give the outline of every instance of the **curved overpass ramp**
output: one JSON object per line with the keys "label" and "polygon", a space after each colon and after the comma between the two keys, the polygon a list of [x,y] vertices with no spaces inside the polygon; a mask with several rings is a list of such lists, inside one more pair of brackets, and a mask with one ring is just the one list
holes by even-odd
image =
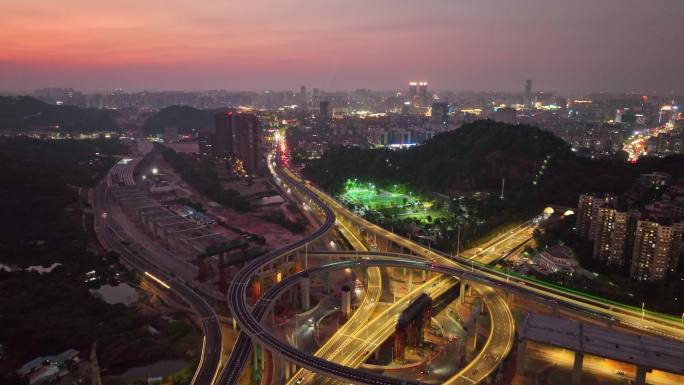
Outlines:
{"label": "curved overpass ramp", "polygon": [[[371,259],[345,260],[315,267],[292,275],[286,278],[279,284],[269,289],[262,297],[270,304],[259,314],[252,314],[245,300],[246,288],[242,279],[240,284],[232,285],[229,290],[229,301],[234,313],[244,332],[251,336],[253,340],[265,346],[276,354],[309,370],[347,382],[358,384],[381,384],[392,385],[419,384],[419,382],[408,381],[401,379],[391,378],[365,372],[323,359],[303,352],[274,336],[261,323],[261,318],[268,310],[275,299],[291,285],[295,284],[303,275],[338,269],[354,267],[386,266],[391,267],[405,267],[413,269],[428,270],[451,276],[463,278],[469,278],[470,273],[459,268],[436,264],[424,261],[419,257],[397,254],[389,256],[377,255],[377,259]],[[471,383],[480,381],[488,375],[488,368],[499,365],[483,351],[459,376],[453,378],[449,383]],[[494,348],[493,341],[509,341],[509,332],[512,336],[513,330],[509,329],[497,332],[502,334],[497,338],[493,337],[497,328],[493,328],[487,344]],[[252,272],[246,271],[239,278],[247,280]],[[481,368],[485,372],[475,373],[471,376],[466,376],[467,370],[479,372]],[[490,317],[494,316],[490,309]]]}

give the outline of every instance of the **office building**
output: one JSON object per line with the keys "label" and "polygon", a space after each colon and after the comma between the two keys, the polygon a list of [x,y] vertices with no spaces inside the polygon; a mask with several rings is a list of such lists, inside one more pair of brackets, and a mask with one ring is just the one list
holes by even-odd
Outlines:
{"label": "office building", "polygon": [[524,94],[524,103],[523,103],[525,108],[531,108],[534,106],[534,102],[532,92],[532,80],[527,80],[525,81]]}
{"label": "office building", "polygon": [[680,222],[671,223],[659,222],[652,220],[639,220],[637,224],[633,252],[631,268],[631,274],[632,278],[639,280],[657,281],[662,280],[675,271],[676,271],[681,250],[682,233],[684,229],[684,223]]}
{"label": "office building", "polygon": [[676,118],[675,112],[677,107],[673,105],[665,105],[661,107],[659,114],[658,120],[658,124],[662,125],[670,123],[673,123]]}
{"label": "office building", "polygon": [[411,102],[409,101],[405,101],[402,106],[402,111],[401,109],[402,114],[406,114],[410,113],[411,109]]}
{"label": "office building", "polygon": [[418,96],[418,83],[413,81],[409,83],[408,100],[410,104],[415,106],[417,102]]}
{"label": "office building", "polygon": [[602,207],[598,209],[596,220],[596,231],[593,254],[594,258],[608,265],[619,266],[623,266],[629,264],[633,251],[634,235],[636,231],[636,226],[639,216],[639,212],[635,210],[630,210],[622,211],[609,207]]}
{"label": "office building", "polygon": [[427,88],[427,82],[419,82],[418,87],[418,106],[422,107],[426,107],[428,105],[429,101],[428,93]]}
{"label": "office building", "polygon": [[445,124],[448,122],[449,104],[445,102],[433,102],[431,109],[431,121],[435,123],[440,123]]}

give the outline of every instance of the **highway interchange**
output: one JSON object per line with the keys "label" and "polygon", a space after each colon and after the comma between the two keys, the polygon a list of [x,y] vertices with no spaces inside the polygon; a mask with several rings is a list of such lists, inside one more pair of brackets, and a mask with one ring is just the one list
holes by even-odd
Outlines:
{"label": "highway interchange", "polygon": [[[146,250],[106,213],[110,211],[107,191],[109,178],[97,185],[93,201],[97,236],[105,248],[118,252],[126,262],[138,271],[148,273],[184,299],[202,318],[204,337],[201,360],[193,379],[192,385],[235,384],[251,354],[253,342],[302,367],[325,376],[360,384],[406,384],[411,382],[386,377],[354,369],[393,331],[391,322],[381,323],[374,318],[364,329],[361,322],[351,324],[340,336],[352,336],[363,342],[358,344],[341,344],[345,339],[336,335],[331,338],[328,347],[313,355],[302,352],[272,335],[261,324],[278,294],[297,281],[303,274],[354,266],[375,269],[379,266],[401,266],[434,271],[464,280],[484,299],[493,328],[482,352],[446,384],[467,384],[476,383],[487,377],[510,351],[514,334],[514,323],[506,301],[497,292],[504,291],[541,301],[553,306],[592,316],[610,323],[641,330],[651,334],[684,340],[684,330],[678,321],[552,286],[531,280],[511,276],[486,265],[500,256],[507,247],[515,243],[511,239],[524,238],[525,227],[517,228],[510,236],[504,235],[497,242],[469,255],[473,260],[459,256],[453,257],[430,249],[392,233],[359,217],[282,166],[275,166],[276,179],[287,189],[293,191],[302,204],[318,213],[323,222],[312,234],[284,248],[272,251],[248,263],[234,278],[230,286],[227,299],[234,317],[242,330],[227,363],[219,375],[221,356],[221,333],[218,318],[209,304],[183,281],[171,275],[146,255]],[[336,220],[386,239],[412,254],[371,251],[352,252],[367,259],[359,260],[349,252],[338,252],[328,255],[349,259],[310,268],[288,277],[268,290],[252,308],[246,302],[246,292],[252,276],[265,265],[321,239],[335,226]],[[367,320],[375,303],[372,284],[365,311],[355,313],[359,320]],[[115,173],[123,173],[122,180],[127,184],[133,183],[132,171],[140,157],[128,167],[117,167]],[[422,289],[440,288],[437,279]],[[398,313],[383,312],[386,322]],[[295,381],[302,377],[302,371],[294,376]],[[358,338],[364,332],[365,338]]]}
{"label": "highway interchange", "polygon": [[[233,315],[240,325],[242,330],[256,339],[263,338],[262,344],[279,354],[290,354],[290,359],[304,367],[331,377],[341,378],[347,381],[357,383],[390,383],[388,378],[359,371],[297,351],[281,351],[284,347],[283,342],[263,330],[258,321],[264,317],[273,300],[264,295],[255,305],[253,315],[249,310],[246,301],[247,288],[253,275],[266,264],[284,254],[296,249],[299,245],[284,251],[270,253],[244,266],[234,278],[229,289],[228,301]],[[482,352],[456,377],[455,382],[460,378],[467,383],[478,382],[489,375],[510,350],[514,333],[514,325],[510,311],[504,301],[490,289],[475,287],[475,290],[486,292],[487,305],[490,309],[490,317],[496,317],[502,327],[492,328],[498,333],[491,333],[486,345],[497,352],[493,354]],[[282,178],[290,189],[300,193],[308,206],[318,207],[323,214],[324,225],[302,242],[311,243],[326,233],[335,222],[332,210],[314,193],[299,182],[297,177],[285,171],[278,179]],[[247,341],[242,347],[239,340],[219,380],[219,384],[233,384],[239,376],[239,372],[244,366],[250,352]],[[369,354],[370,347],[391,335],[391,322],[385,322],[379,331],[384,337],[379,336],[360,349],[351,349],[348,356],[344,355],[353,364],[365,355]],[[441,257],[450,265],[454,265],[453,261]],[[294,359],[301,356],[305,357],[306,361]],[[278,349],[274,349],[272,344],[278,344]],[[461,266],[460,271],[466,271]],[[491,341],[497,341],[494,346]],[[469,375],[465,374],[470,369]],[[493,303],[496,298],[500,299]]]}
{"label": "highway interchange", "polygon": [[[661,335],[678,338],[682,338],[682,328],[673,321],[659,318],[650,314],[637,313],[633,309],[617,307],[597,299],[543,285],[533,281],[512,277],[495,269],[457,257],[462,272],[470,270],[470,274],[462,274],[462,278],[475,285],[480,284],[484,286],[497,287],[518,294],[544,301],[554,306],[558,306],[592,315],[625,325],[633,326]],[[309,203],[317,205],[325,212],[332,207],[337,214],[341,212],[368,231],[378,234],[407,249],[418,253],[433,261],[448,261],[449,264],[454,263],[448,256],[425,248],[357,217],[333,200],[311,186],[306,184],[285,168],[279,175],[289,188],[304,189],[302,194]],[[245,331],[257,340],[264,337],[258,327],[252,329],[243,325],[240,320],[245,316],[248,323],[252,321],[247,313],[240,312],[240,303],[245,301],[245,290],[239,290],[248,284],[249,271],[241,279],[231,286],[229,301],[237,319]],[[324,374],[336,377],[344,377],[347,381],[363,383],[358,373],[349,373],[345,370],[329,362],[330,371],[324,370],[325,366],[316,361],[315,357],[304,354],[309,363],[300,362],[301,356],[294,355],[289,358],[305,367],[315,370],[312,363]],[[510,349],[510,338],[498,341]],[[375,378],[369,377],[365,383],[377,383]],[[261,340],[266,346],[272,341]],[[321,202],[325,202],[323,206],[319,206]],[[499,329],[498,323],[494,330]]]}

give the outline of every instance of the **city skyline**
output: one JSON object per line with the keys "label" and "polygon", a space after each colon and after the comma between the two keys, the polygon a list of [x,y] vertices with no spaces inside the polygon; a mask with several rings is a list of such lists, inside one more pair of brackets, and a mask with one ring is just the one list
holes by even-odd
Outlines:
{"label": "city skyline", "polygon": [[390,2],[321,4],[304,0],[286,4],[266,2],[245,7],[213,2],[189,5],[184,3],[104,4],[68,0],[57,5],[31,1],[19,5],[0,1],[0,8],[8,21],[0,41],[0,82],[4,92],[22,92],[44,87],[73,87],[89,92],[119,88],[130,90],[192,90],[215,89],[240,90],[297,89],[301,84],[328,90],[350,90],[363,87],[383,90],[404,89],[408,80],[425,79],[432,89],[521,91],[524,80],[533,79],[535,89],[570,94],[593,92],[682,92],[684,81],[676,75],[684,60],[684,52],[675,48],[682,38],[676,17],[684,11],[684,3],[668,0],[648,2],[608,0],[598,4],[585,0],[564,4],[528,0],[506,3],[490,1],[468,4],[434,1],[427,4]]}
{"label": "city skyline", "polygon": [[188,385],[328,385],[347,383],[374,385],[485,385],[684,384],[684,57],[683,0],[439,0],[413,1],[307,0],[242,2],[165,0],[100,2],[89,0],[0,0],[3,27],[0,36],[0,193],[0,310],[0,385],[149,384]]}

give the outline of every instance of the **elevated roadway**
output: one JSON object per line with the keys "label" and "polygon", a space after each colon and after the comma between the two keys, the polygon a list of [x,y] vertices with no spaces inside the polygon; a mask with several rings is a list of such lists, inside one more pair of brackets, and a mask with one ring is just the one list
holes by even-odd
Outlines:
{"label": "elevated roadway", "polygon": [[[578,312],[584,315],[589,315],[607,322],[614,322],[625,326],[652,334],[675,339],[684,340],[684,325],[680,319],[653,312],[646,311],[601,298],[559,287],[525,277],[515,276],[469,259],[455,256],[452,262],[464,267],[469,267],[474,274],[482,279],[483,284],[504,286],[506,290],[531,298],[549,302],[554,306]],[[350,211],[328,195],[313,186],[306,184],[308,189],[316,195],[334,211],[340,221],[346,220],[354,226],[361,228],[389,241],[401,248],[435,261],[450,263],[451,256],[425,247],[369,222]],[[298,183],[305,183],[288,169],[284,168],[282,173],[296,179]]]}
{"label": "elevated roadway", "polygon": [[[335,226],[335,213],[318,199],[316,195],[305,189],[297,189],[294,193],[301,193],[308,204],[307,208],[311,209],[312,205],[320,210],[323,221],[322,225],[312,233],[307,236],[280,249],[274,250],[246,264],[232,281],[229,290],[229,294],[238,290],[244,295],[239,299],[245,307],[240,310],[245,310],[247,306],[245,292],[252,276],[266,265],[276,260],[307,246],[308,244],[324,237]],[[228,361],[222,370],[218,379],[218,384],[236,384],[244,367],[249,359],[252,348],[250,336],[244,333],[244,325],[238,320],[243,331],[239,334]],[[271,304],[262,296],[256,303],[252,309],[247,311],[250,317],[262,318]],[[233,301],[228,301],[234,316],[237,320]],[[287,181],[292,182],[287,176],[283,176]]]}
{"label": "elevated roadway", "polygon": [[[151,280],[176,294],[192,308],[202,320],[202,327],[204,335],[200,361],[192,380],[191,385],[211,385],[217,377],[221,358],[222,336],[219,319],[211,306],[197,293],[183,282],[167,273],[164,269],[157,265],[147,256],[143,245],[137,244],[110,215],[104,214],[111,212],[107,195],[109,176],[98,183],[95,189],[93,203],[96,235],[105,249],[117,252],[126,263],[142,274],[147,273]],[[132,175],[132,171],[128,170],[125,175]],[[133,168],[137,161],[129,167]]]}
{"label": "elevated roadway", "polygon": [[[284,250],[274,251],[271,255],[267,255],[245,266],[234,279],[229,290],[229,305],[243,331],[256,338],[248,329],[250,320],[244,312],[247,308],[246,299],[246,292],[252,275],[259,271],[262,266],[297,248],[288,247]],[[494,303],[501,308],[501,312],[494,311],[489,314],[504,315],[501,319],[509,324],[504,327],[492,328],[502,332],[502,340],[507,341],[503,346],[504,351],[500,354],[479,355],[466,369],[472,369],[471,375],[477,379],[468,378],[463,380],[471,383],[481,381],[477,378],[486,378],[498,365],[500,361],[508,352],[513,341],[514,325],[510,312],[504,300]],[[276,177],[278,181],[284,183],[286,188],[301,191],[305,207],[318,206],[323,212],[327,224],[334,217],[333,210],[317,194],[308,188],[304,188],[297,176],[290,174],[286,168],[284,173],[278,173]],[[237,379],[241,370],[244,366],[249,354],[249,344],[245,342],[242,346],[239,338],[231,357],[219,379],[219,384],[233,384]],[[319,373],[357,383],[388,383],[386,377],[378,376],[381,380],[371,378],[353,369],[347,367],[343,370],[336,366],[332,371],[326,370],[326,365],[314,367],[305,365],[301,361],[293,360],[303,367]],[[270,301],[264,301],[260,299],[249,316],[256,316],[255,319],[261,319],[270,305]],[[316,362],[319,358],[298,352],[311,362]],[[263,344],[272,350],[273,336],[269,336],[269,343]],[[492,290],[485,300],[498,296]],[[311,235],[300,242],[311,242]],[[446,263],[453,264],[448,258]],[[482,368],[473,368],[477,364]],[[488,342],[492,340],[492,332]],[[340,365],[328,362],[331,365]]]}
{"label": "elevated roadway", "polygon": [[[367,328],[369,320],[376,308],[379,302],[382,291],[382,279],[379,267],[368,267],[367,274],[366,293],[358,307],[351,317],[315,352],[315,356],[331,361],[334,361],[336,357],[344,357],[349,355],[342,353],[351,346],[358,345],[359,342],[349,337],[359,334],[365,328]],[[363,251],[367,251],[365,244],[353,234],[342,224],[338,222],[337,226],[343,236],[350,244],[354,250]],[[288,382],[289,385],[297,385],[314,381],[319,384],[321,380],[314,380],[314,373],[300,368]],[[330,255],[331,260],[335,255]]]}
{"label": "elevated roadway", "polygon": [[[480,294],[489,312],[492,322],[491,332],[483,350],[461,371],[451,378],[449,383],[477,383],[485,379],[497,369],[512,347],[515,335],[515,324],[510,310],[505,300],[494,290],[476,281],[468,281],[473,289]],[[335,212],[339,221],[346,224],[350,227],[356,227],[386,239],[406,250],[412,252],[420,258],[466,271],[468,266],[457,262],[446,255],[440,254],[395,234],[362,218],[344,207],[338,202],[309,183],[305,183],[288,168],[281,168],[278,172],[289,180],[289,184],[293,186],[293,180],[299,186],[304,186]],[[496,247],[497,243],[510,241],[511,237],[505,236],[500,239],[491,241],[487,248]],[[527,231],[527,226],[521,226],[513,233],[518,234]],[[373,344],[365,344],[363,352],[372,351]],[[351,362],[356,363],[361,357],[351,354],[356,359]],[[383,330],[389,329],[386,323]],[[475,265],[471,260],[470,264]],[[360,365],[363,361],[355,365]]]}
{"label": "elevated roadway", "polygon": [[[228,293],[230,306],[243,331],[249,335],[256,342],[265,346],[277,355],[310,370],[348,383],[363,384],[394,385],[421,384],[417,382],[387,377],[361,371],[305,353],[276,337],[262,325],[261,320],[281,293],[305,275],[343,268],[379,266],[398,267],[433,271],[462,279],[470,279],[470,272],[459,268],[446,266],[424,261],[421,257],[388,253],[384,256],[370,251],[367,255],[376,259],[352,259],[355,254],[349,253],[349,259],[317,266],[287,277],[279,284],[272,287],[263,295],[264,302],[270,304],[252,313],[244,299],[251,272],[244,269],[235,278],[238,283],[231,285]],[[488,357],[474,361],[480,366],[470,365],[466,368],[472,376],[478,376],[481,368],[487,370],[489,361],[495,361],[496,357]],[[451,384],[471,384],[479,380],[463,375],[447,382]],[[375,333],[379,331],[369,329],[369,333]]]}
{"label": "elevated roadway", "polygon": [[[655,314],[638,312],[634,309],[579,293],[572,292],[540,282],[520,277],[516,277],[481,264],[458,256],[452,260],[449,256],[424,247],[390,232],[361,218],[350,212],[334,200],[311,185],[302,188],[305,184],[295,175],[288,170],[278,170],[278,179],[302,193],[305,201],[320,208],[328,219],[334,211],[340,219],[374,234],[398,246],[432,262],[431,266],[451,268],[451,273],[465,280],[491,303],[493,298],[499,298],[500,306],[510,313],[504,301],[487,286],[499,287],[506,291],[548,302],[553,305],[592,315],[593,316],[673,338],[684,338],[683,329],[677,321]],[[259,308],[259,301],[252,312],[246,311],[245,294],[250,275],[255,271],[250,268],[242,271],[243,275],[236,277],[229,291],[229,303],[243,330],[255,340],[305,368],[340,379],[356,383],[391,383],[386,377],[367,377],[358,371],[299,352],[288,351],[281,341],[277,341],[251,322],[261,318],[268,309],[268,304]],[[493,362],[482,370],[474,365],[466,368],[471,374],[486,377],[490,368],[495,368],[508,352],[512,343],[513,325],[508,333],[504,333],[512,336],[494,343],[502,347],[501,354],[483,357],[479,362],[491,361]],[[448,383],[456,383],[460,381],[471,383],[479,381],[471,376],[464,375]],[[244,359],[239,365],[241,369],[244,364]],[[271,259],[279,256],[272,254]]]}

